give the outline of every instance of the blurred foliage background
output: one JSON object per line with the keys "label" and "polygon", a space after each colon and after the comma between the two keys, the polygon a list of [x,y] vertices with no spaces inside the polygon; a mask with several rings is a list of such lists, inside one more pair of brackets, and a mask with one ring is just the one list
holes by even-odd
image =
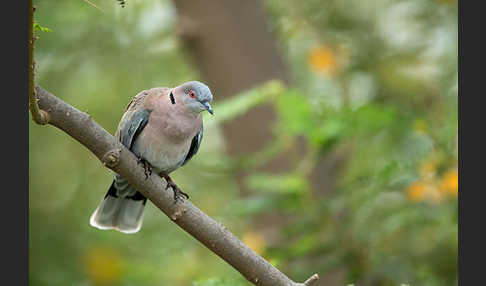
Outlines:
{"label": "blurred foliage background", "polygon": [[[205,136],[198,155],[187,165],[174,173],[173,177],[199,208],[225,225],[249,246],[294,280],[301,282],[317,271],[321,278],[318,285],[457,285],[458,160],[457,87],[458,65],[457,2],[452,0],[323,0],[295,1],[264,0],[262,4],[270,27],[290,75],[289,84],[276,80],[256,85],[230,97],[214,99],[215,117],[205,116]],[[147,204],[142,230],[133,236],[89,227],[89,218],[109,186],[113,175],[82,145],[52,126],[38,126],[32,120],[29,124],[29,219],[30,285],[250,285],[241,275],[174,224],[151,204]],[[166,0],[127,0],[124,9],[115,1],[77,1],[37,0],[35,21],[52,32],[38,31],[35,52],[37,83],[73,106],[88,113],[113,135],[128,101],[141,90],[157,86],[171,87],[189,80],[204,80],[205,76],[188,55],[177,34],[176,10],[173,2]],[[244,156],[231,156],[226,151],[226,141],[221,129],[222,124],[263,104],[271,104],[278,118],[270,128],[276,137],[258,151]],[[321,158],[327,158],[337,150],[345,155],[332,188],[325,191],[309,184],[310,173],[326,176],[317,166]],[[304,142],[305,155],[291,157],[292,169],[277,173],[260,171],[259,167],[275,157],[286,153],[297,142]],[[243,182],[252,191],[242,193],[234,173],[242,169],[247,172]]]}

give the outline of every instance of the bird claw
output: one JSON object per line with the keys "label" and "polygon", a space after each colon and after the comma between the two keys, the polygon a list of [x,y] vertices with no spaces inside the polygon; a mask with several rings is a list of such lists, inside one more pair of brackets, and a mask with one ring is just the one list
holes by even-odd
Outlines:
{"label": "bird claw", "polygon": [[174,200],[176,201],[182,197],[183,196],[187,199],[189,199],[189,195],[181,190],[170,178],[168,180],[166,177],[167,184],[165,189],[168,190],[166,189],[172,188],[174,195]]}
{"label": "bird claw", "polygon": [[146,181],[148,178],[152,173],[152,167],[148,161],[143,158],[144,157],[139,156],[137,160],[138,165],[139,164],[143,164],[145,176]]}

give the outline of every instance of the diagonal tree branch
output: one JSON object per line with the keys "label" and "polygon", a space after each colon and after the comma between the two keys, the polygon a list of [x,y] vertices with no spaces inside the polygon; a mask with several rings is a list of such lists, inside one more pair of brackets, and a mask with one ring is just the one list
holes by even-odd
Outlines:
{"label": "diagonal tree branch", "polygon": [[146,180],[144,170],[137,162],[136,156],[127,149],[110,134],[98,124],[86,113],[76,109],[40,87],[36,86],[36,92],[39,99],[39,107],[47,113],[49,119],[48,123],[59,128],[88,148],[104,165],[122,176],[140,192],[151,201],[174,222],[241,273],[246,279],[255,285],[272,286],[308,286],[314,284],[319,278],[316,273],[303,283],[294,282],[264,259],[245,245],[224,226],[220,223],[212,219],[187,200],[175,202],[171,192],[165,191],[165,183],[158,175],[154,173]]}

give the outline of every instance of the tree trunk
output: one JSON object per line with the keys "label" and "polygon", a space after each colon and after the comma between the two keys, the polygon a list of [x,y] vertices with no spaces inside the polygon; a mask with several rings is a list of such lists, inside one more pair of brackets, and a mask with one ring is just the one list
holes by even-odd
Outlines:
{"label": "tree trunk", "polygon": [[[174,0],[178,15],[177,30],[188,52],[192,57],[203,78],[209,85],[218,100],[230,97],[271,79],[277,79],[288,84],[289,78],[285,64],[276,45],[276,38],[271,32],[260,1],[254,0],[236,1],[214,0],[210,1],[198,0]],[[252,109],[243,115],[223,123],[222,130],[226,143],[226,152],[233,156],[240,156],[258,151],[273,139],[271,127],[276,118],[275,112],[269,103]],[[284,171],[289,169],[289,162],[277,159],[262,168],[266,171]],[[248,192],[242,181],[245,175],[243,169],[236,176],[243,194]]]}
{"label": "tree trunk", "polygon": [[[277,45],[277,39],[271,30],[260,1],[256,0],[235,1],[215,0],[208,1],[202,0],[174,0],[178,16],[177,31],[183,42],[187,52],[190,54],[204,81],[206,81],[212,90],[216,100],[227,98],[271,79],[278,79],[288,84],[290,80],[289,73]],[[272,126],[276,119],[276,114],[270,103],[250,110],[246,113],[223,124],[222,130],[226,143],[226,153],[232,156],[239,156],[253,153],[259,150],[274,139],[271,130]],[[344,157],[334,155],[327,158],[321,158],[317,167],[310,178],[312,188],[318,193],[326,193],[333,189],[336,175],[336,171]],[[304,143],[299,139],[299,146],[284,154],[281,154],[259,169],[271,173],[290,171],[295,163],[288,158],[297,158],[305,153]],[[243,195],[248,194],[248,190],[243,181],[246,174],[244,170],[239,170],[236,177]],[[323,170],[327,174],[320,174]]]}

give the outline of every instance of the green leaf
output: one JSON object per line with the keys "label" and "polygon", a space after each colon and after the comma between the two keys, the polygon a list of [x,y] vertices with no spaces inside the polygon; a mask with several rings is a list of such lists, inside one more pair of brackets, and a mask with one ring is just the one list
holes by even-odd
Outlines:
{"label": "green leaf", "polygon": [[282,83],[278,81],[270,81],[256,88],[250,89],[222,102],[214,103],[215,117],[207,121],[208,126],[214,124],[234,118],[247,112],[248,110],[265,102],[272,97],[280,93],[285,89]]}
{"label": "green leaf", "polygon": [[280,119],[281,119],[280,125],[284,132],[288,132],[293,135],[297,135],[306,134],[312,131],[316,124],[310,104],[308,100],[304,95],[292,90],[287,90],[279,95],[276,99],[276,104]]}
{"label": "green leaf", "polygon": [[361,107],[355,111],[352,115],[352,124],[354,131],[369,132],[377,131],[381,129],[389,126],[393,121],[397,115],[396,111],[391,107],[377,104],[370,104]]}
{"label": "green leaf", "polygon": [[308,190],[309,187],[305,178],[295,175],[290,174],[288,175],[264,174],[260,173],[249,176],[248,180],[249,186],[253,189],[263,192],[281,193],[292,194],[298,194]]}
{"label": "green leaf", "polygon": [[43,27],[38,24],[39,23],[34,23],[34,31],[48,32],[52,32],[52,30],[46,27]]}

